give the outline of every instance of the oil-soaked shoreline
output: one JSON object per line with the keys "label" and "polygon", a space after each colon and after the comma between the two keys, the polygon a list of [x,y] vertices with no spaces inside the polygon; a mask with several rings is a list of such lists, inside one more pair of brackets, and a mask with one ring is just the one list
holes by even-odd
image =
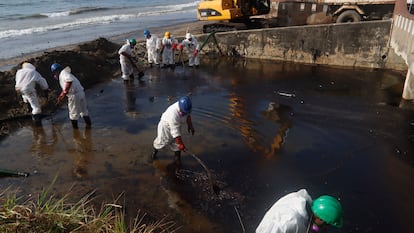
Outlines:
{"label": "oil-soaked shoreline", "polygon": [[[340,231],[332,228],[332,232],[409,232],[411,211],[414,207],[413,194],[413,157],[414,113],[412,104],[400,100],[403,78],[391,72],[359,70],[339,70],[266,61],[221,58],[202,61],[200,69],[177,67],[175,71],[152,69],[147,70],[144,80],[125,85],[119,78],[95,86],[86,92],[93,125],[91,130],[72,131],[64,106],[54,116],[43,119],[43,130],[33,129],[23,122],[18,130],[0,142],[2,164],[5,168],[29,171],[32,175],[27,178],[4,178],[0,180],[0,188],[17,187],[25,194],[35,193],[59,175],[53,191],[64,194],[74,183],[74,199],[96,189],[95,202],[104,200],[109,202],[122,193],[128,217],[134,218],[137,211],[148,212],[149,218],[169,217],[183,227],[178,232],[242,232],[242,225],[252,233],[268,208],[285,193],[306,188],[313,197],[328,194],[339,197],[344,209],[344,226]],[[159,118],[167,106],[183,94],[190,94],[193,100],[193,121],[196,132],[195,136],[184,135],[183,140],[189,150],[183,157],[183,172],[176,174],[172,161],[173,153],[167,150],[160,151],[160,160],[148,165],[146,158],[149,154]],[[190,153],[200,158],[210,168],[215,184],[221,189],[217,196],[210,188],[207,174]],[[266,111],[271,101],[276,108],[272,111]],[[397,107],[403,102],[404,108]]]}

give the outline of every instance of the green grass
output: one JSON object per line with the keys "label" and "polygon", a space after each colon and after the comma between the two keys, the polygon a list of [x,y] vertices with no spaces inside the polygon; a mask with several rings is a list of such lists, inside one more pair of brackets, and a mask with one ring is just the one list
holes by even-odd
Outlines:
{"label": "green grass", "polygon": [[70,192],[62,197],[58,198],[50,193],[52,187],[56,180],[56,177],[49,186],[45,189],[36,197],[24,200],[9,189],[4,190],[0,195],[0,232],[5,233],[11,232],[28,233],[94,233],[174,233],[179,229],[173,221],[168,221],[166,217],[154,222],[146,223],[145,218],[146,214],[137,213],[137,217],[130,223],[126,222],[124,209],[123,206],[118,204],[121,195],[112,203],[103,203],[98,211],[94,209],[91,203],[93,192],[88,194],[75,203],[68,203],[68,199]]}

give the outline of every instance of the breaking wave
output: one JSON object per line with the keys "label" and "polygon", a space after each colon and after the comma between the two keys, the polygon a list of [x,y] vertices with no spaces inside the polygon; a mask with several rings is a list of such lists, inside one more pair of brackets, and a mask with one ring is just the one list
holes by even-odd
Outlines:
{"label": "breaking wave", "polygon": [[[57,23],[51,19],[49,25],[40,26],[34,22],[32,23],[33,27],[15,29],[13,28],[2,30],[0,28],[0,39],[9,38],[37,33],[44,33],[49,31],[69,29],[72,28],[80,28],[86,26],[108,24],[119,21],[130,20],[151,16],[179,13],[187,13],[195,11],[198,1],[182,4],[158,6],[153,7],[149,6],[138,8],[137,7],[134,13],[134,9],[124,8],[86,7],[78,8],[73,10],[61,12],[45,13],[22,17],[22,19],[35,18],[67,17],[67,19],[63,18]],[[100,12],[107,11],[106,15],[102,14],[97,16],[94,14],[89,16],[85,13],[96,12]],[[79,17],[75,17],[72,15],[80,15],[84,14],[83,18]]]}

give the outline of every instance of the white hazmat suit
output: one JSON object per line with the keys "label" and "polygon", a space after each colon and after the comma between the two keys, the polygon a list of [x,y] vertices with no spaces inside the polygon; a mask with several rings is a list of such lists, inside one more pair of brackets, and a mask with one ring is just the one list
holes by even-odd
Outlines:
{"label": "white hazmat suit", "polygon": [[85,117],[89,116],[89,112],[88,112],[86,99],[83,87],[77,78],[71,73],[71,67],[66,67],[60,72],[59,77],[59,83],[62,89],[65,90],[67,83],[70,82],[72,83],[66,95],[68,98],[68,104],[69,116],[70,120],[78,120],[80,116]]}
{"label": "white hazmat suit", "polygon": [[312,199],[304,188],[298,191],[288,194],[277,201],[267,212],[260,223],[256,230],[256,233],[306,233],[309,223],[309,216],[307,208],[311,208],[310,207],[312,203]]}
{"label": "white hazmat suit", "polygon": [[199,66],[200,62],[199,51],[200,47],[198,42],[196,38],[192,35],[189,33],[186,34],[186,39],[185,39],[181,42],[180,49],[184,48],[183,47],[187,49],[189,62],[189,66],[191,67],[195,66]]}
{"label": "white hazmat suit", "polygon": [[175,65],[174,56],[174,51],[178,43],[176,39],[175,38],[171,36],[172,37],[164,37],[161,42],[162,46],[163,46],[162,59],[162,63],[165,65]]}
{"label": "white hazmat suit", "polygon": [[17,71],[15,79],[16,83],[15,86],[15,90],[21,94],[24,102],[29,103],[32,109],[32,114],[34,115],[41,114],[41,107],[37,96],[36,89],[36,84],[38,84],[43,90],[47,90],[49,87],[47,81],[37,72],[35,67],[31,64],[26,62],[27,63],[23,63],[22,68]]}
{"label": "white hazmat suit", "polygon": [[157,135],[153,143],[153,147],[158,150],[163,148],[168,145],[172,151],[179,151],[178,145],[173,140],[181,135],[181,126],[186,123],[187,119],[190,115],[180,115],[180,110],[178,101],[168,107],[166,111],[162,114],[159,124],[158,122]]}
{"label": "white hazmat suit", "polygon": [[161,42],[159,38],[155,35],[151,34],[146,40],[146,44],[148,59],[149,64],[153,64],[154,63],[157,65],[159,65],[159,52],[161,48]]}
{"label": "white hazmat suit", "polygon": [[122,79],[125,80],[130,80],[130,78],[133,74],[133,65],[128,57],[122,54],[122,53],[126,53],[127,55],[132,56],[132,49],[129,40],[126,41],[126,42],[118,51],[120,62],[122,75]]}

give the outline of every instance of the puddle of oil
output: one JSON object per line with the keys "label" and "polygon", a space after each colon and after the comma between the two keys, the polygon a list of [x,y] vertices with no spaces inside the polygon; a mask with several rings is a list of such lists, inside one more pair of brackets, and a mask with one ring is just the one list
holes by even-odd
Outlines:
{"label": "puddle of oil", "polygon": [[[0,143],[1,161],[5,168],[29,171],[32,175],[26,179],[7,178],[0,180],[1,188],[13,185],[28,193],[33,193],[48,185],[58,175],[54,191],[65,193],[69,187],[74,186],[74,199],[94,190],[101,201],[112,201],[114,196],[123,194],[128,215],[132,217],[140,210],[149,213],[150,217],[161,218],[167,215],[181,226],[181,232],[241,232],[242,227],[252,233],[266,211],[279,197],[288,192],[306,188],[313,197],[324,194],[338,196],[343,204],[345,212],[344,232],[378,232],[392,227],[402,232],[408,229],[408,216],[414,205],[411,199],[413,182],[409,177],[413,175],[412,141],[406,139],[414,133],[410,123],[414,119],[412,110],[398,108],[398,90],[403,80],[382,71],[340,70],[253,60],[216,59],[203,61],[202,67],[198,69],[177,67],[175,71],[159,69],[148,69],[142,82],[124,83],[118,78],[87,90],[87,98],[93,124],[92,130],[85,130],[81,121],[79,131],[72,131],[64,106],[53,118],[44,119],[42,129],[34,129],[26,124]],[[220,195],[215,195],[208,187],[205,171],[188,153],[183,153],[183,167],[187,175],[177,176],[173,168],[173,153],[166,149],[159,152],[159,160],[154,164],[147,163],[159,118],[164,110],[179,97],[188,94],[193,100],[193,122],[197,133],[193,136],[184,133],[183,138],[190,152],[196,154],[210,169],[220,189]]]}

